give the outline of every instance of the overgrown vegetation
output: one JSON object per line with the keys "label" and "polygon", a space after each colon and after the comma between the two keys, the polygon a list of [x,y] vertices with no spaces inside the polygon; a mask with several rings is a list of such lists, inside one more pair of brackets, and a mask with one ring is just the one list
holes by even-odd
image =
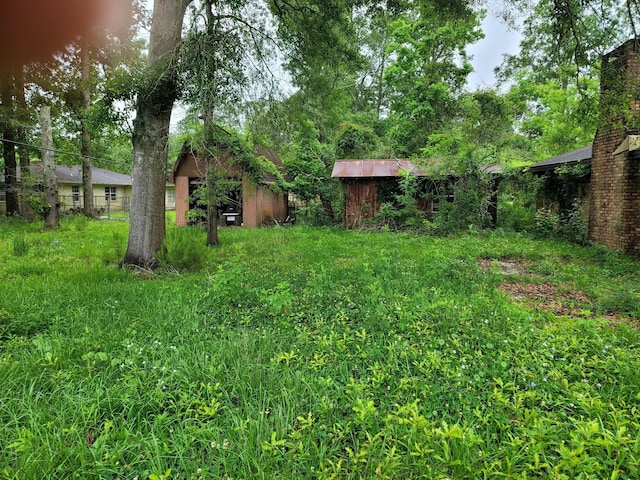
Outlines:
{"label": "overgrown vegetation", "polygon": [[[640,285],[639,262],[597,247],[585,248],[498,231],[492,234],[441,238],[320,228],[221,229],[222,247],[201,252],[197,274],[186,270],[152,274],[122,270],[116,266],[125,243],[126,224],[89,221],[81,230],[65,219],[59,232],[42,231],[40,224],[0,221],[0,271],[5,280],[0,303],[0,472],[2,478],[372,478],[637,478],[640,465],[640,350]],[[189,259],[190,236],[203,246],[205,233],[196,229],[177,232],[170,225],[166,249]],[[549,297],[510,296],[505,287],[539,289],[547,284]],[[23,256],[13,256],[12,239],[21,237],[30,246]],[[508,262],[522,266],[514,275],[503,269]]]}

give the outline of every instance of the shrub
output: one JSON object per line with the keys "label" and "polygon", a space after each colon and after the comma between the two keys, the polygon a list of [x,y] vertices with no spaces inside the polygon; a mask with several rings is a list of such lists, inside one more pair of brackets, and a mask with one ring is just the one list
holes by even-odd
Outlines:
{"label": "shrub", "polygon": [[13,255],[17,257],[21,257],[26,255],[28,253],[29,247],[24,234],[18,235],[13,238]]}
{"label": "shrub", "polygon": [[592,243],[588,235],[588,224],[581,207],[579,203],[575,202],[570,210],[563,216],[554,213],[547,209],[539,209],[535,215],[535,223],[533,231],[534,235],[540,238],[547,238],[560,240],[564,240],[581,245],[589,245]]}
{"label": "shrub", "polygon": [[588,222],[583,213],[583,210],[581,206],[578,202],[574,202],[572,208],[567,213],[560,226],[559,230],[561,237],[568,241],[581,245],[590,245],[592,242],[588,235]]}
{"label": "shrub", "polygon": [[204,266],[208,252],[202,230],[195,227],[185,227],[172,229],[168,231],[164,241],[160,257],[160,261],[167,267],[171,267],[181,270],[188,270],[192,271],[199,270]]}
{"label": "shrub", "polygon": [[416,176],[410,173],[405,173],[400,179],[398,186],[398,191],[391,194],[392,200],[381,204],[379,213],[375,217],[376,222],[405,229],[413,229],[420,228],[423,224],[425,220],[425,213],[418,206],[417,198],[420,185]]}
{"label": "shrub", "polygon": [[536,237],[543,238],[553,238],[557,236],[557,230],[559,222],[559,216],[548,209],[542,208],[535,213],[533,232]]}

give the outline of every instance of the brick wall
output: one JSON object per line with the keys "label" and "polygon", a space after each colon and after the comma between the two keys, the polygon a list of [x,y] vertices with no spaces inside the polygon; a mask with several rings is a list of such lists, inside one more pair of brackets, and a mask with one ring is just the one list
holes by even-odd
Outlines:
{"label": "brick wall", "polygon": [[598,243],[636,255],[640,255],[640,151],[623,151],[613,155],[629,135],[637,134],[640,124],[640,41],[631,40],[603,57],[601,76],[601,111],[599,123],[593,146],[591,170],[591,199],[589,223],[589,234]]}

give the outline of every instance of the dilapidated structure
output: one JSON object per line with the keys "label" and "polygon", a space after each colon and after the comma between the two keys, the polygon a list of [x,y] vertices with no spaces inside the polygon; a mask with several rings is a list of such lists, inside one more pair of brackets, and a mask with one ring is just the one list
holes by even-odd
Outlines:
{"label": "dilapidated structure", "polygon": [[[447,172],[443,161],[438,159],[424,160],[417,162],[406,159],[370,159],[368,160],[339,160],[335,162],[332,173],[332,178],[339,178],[343,184],[345,199],[344,223],[348,227],[358,227],[365,221],[373,219],[380,210],[382,204],[390,200],[394,193],[398,193],[399,180],[406,174],[419,178],[420,183],[416,200],[418,208],[424,212],[426,217],[437,214],[441,201],[455,201],[452,186],[455,173]],[[489,214],[495,226],[497,218],[496,186],[494,182],[494,194],[489,206]],[[494,175],[498,173],[500,166],[493,164],[480,168],[487,174]]]}
{"label": "dilapidated structure", "polygon": [[559,205],[579,202],[588,221],[588,234],[596,243],[634,255],[640,255],[640,39],[632,39],[605,55],[602,60],[600,94],[600,116],[593,144],[530,166],[529,171],[556,177],[569,166],[585,166],[581,178],[573,178],[573,182],[579,189],[567,189],[567,184],[559,185],[558,193],[563,196],[558,199]]}
{"label": "dilapidated structure", "polygon": [[[224,203],[219,210],[223,225],[241,225],[251,227],[271,224],[275,221],[282,222],[288,217],[288,194],[270,187],[278,182],[275,176],[268,174],[257,183],[251,179],[234,160],[228,152],[222,150],[217,154],[215,164],[224,169],[225,174],[237,181],[237,188],[230,191]],[[185,227],[195,219],[188,212],[196,208],[198,202],[197,190],[206,183],[207,171],[207,158],[188,146],[184,146],[174,164],[168,181],[175,184],[176,225]],[[264,157],[273,164],[283,173],[284,169],[278,155],[266,150],[259,150],[257,154]]]}
{"label": "dilapidated structure", "polygon": [[589,235],[598,243],[635,255],[640,255],[640,39],[632,39],[603,57],[601,73],[601,108],[599,124],[594,140],[591,164],[591,191],[589,217]]}

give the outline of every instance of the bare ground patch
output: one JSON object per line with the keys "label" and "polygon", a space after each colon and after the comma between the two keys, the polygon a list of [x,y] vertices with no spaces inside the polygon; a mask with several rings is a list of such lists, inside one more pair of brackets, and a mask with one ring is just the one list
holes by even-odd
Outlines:
{"label": "bare ground patch", "polygon": [[529,307],[540,311],[551,312],[560,316],[568,316],[574,318],[588,318],[597,316],[607,319],[613,325],[621,323],[629,324],[635,328],[639,327],[638,322],[621,315],[617,312],[609,312],[596,314],[592,311],[593,299],[566,282],[558,285],[548,282],[544,282],[543,278],[527,269],[532,261],[517,259],[494,259],[482,258],[477,260],[480,267],[485,272],[496,268],[504,277],[503,281],[497,288],[508,295],[515,301],[525,304]]}

